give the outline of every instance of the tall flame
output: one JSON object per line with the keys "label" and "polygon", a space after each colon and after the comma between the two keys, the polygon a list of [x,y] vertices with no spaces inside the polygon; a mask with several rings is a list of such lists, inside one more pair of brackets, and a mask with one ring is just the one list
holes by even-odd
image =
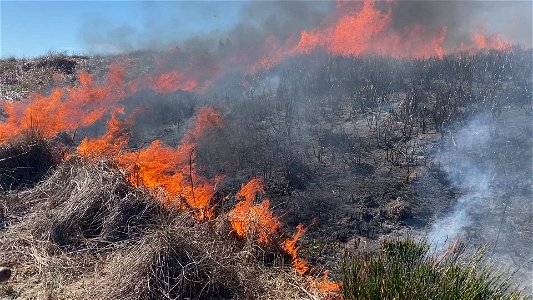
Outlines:
{"label": "tall flame", "polygon": [[[392,30],[391,25],[393,16],[390,8],[385,12],[380,11],[375,5],[375,1],[365,0],[360,10],[346,5],[338,5],[337,7],[340,18],[335,22],[323,28],[302,32],[300,40],[295,51],[299,53],[308,53],[317,48],[324,48],[333,54],[347,56],[356,56],[364,54],[372,54],[389,55],[395,57],[426,57],[433,56],[442,57],[445,53],[442,46],[447,32],[444,27],[436,34],[429,33],[419,25],[404,29],[406,33],[402,33]],[[344,11],[348,9],[348,14]]]}
{"label": "tall flame", "polygon": [[126,172],[128,181],[135,186],[146,188],[156,194],[162,193],[164,204],[169,205],[175,205],[182,210],[192,210],[198,220],[206,220],[214,217],[214,208],[211,203],[215,190],[216,183],[219,179],[210,180],[197,174],[197,167],[194,161],[196,156],[195,149],[199,138],[208,128],[220,127],[222,123],[219,113],[211,107],[204,107],[197,110],[195,126],[187,131],[179,146],[175,149],[164,145],[161,141],[155,140],[147,148],[136,151],[128,151],[124,149],[128,142],[127,132],[124,128],[124,123],[119,121],[115,113],[108,123],[108,132],[98,139],[85,139],[77,149],[77,155],[89,157],[97,155],[108,155],[114,158],[119,167]]}
{"label": "tall flame", "polygon": [[[281,62],[284,58],[300,54],[307,54],[317,50],[324,50],[332,54],[341,56],[382,55],[398,58],[415,58],[442,57],[447,54],[444,44],[446,40],[448,30],[446,26],[442,26],[437,30],[432,31],[420,25],[414,25],[397,29],[392,26],[393,19],[391,1],[387,2],[388,7],[385,11],[379,9],[374,0],[365,0],[361,3],[349,1],[338,1],[336,11],[325,18],[319,27],[301,32],[298,39],[293,36],[284,42],[279,41],[272,37],[267,38],[263,47],[263,55],[248,67],[247,73],[255,73],[260,70],[269,69]],[[459,47],[459,50],[477,50],[487,48],[499,50],[509,49],[511,43],[498,34],[490,35],[483,30],[472,35],[473,44],[466,46]]]}
{"label": "tall flame", "polygon": [[122,107],[113,112],[111,117],[107,124],[108,130],[101,138],[95,139],[89,139],[85,137],[77,148],[77,153],[82,156],[95,158],[110,157],[114,157],[118,155],[121,150],[125,149],[128,143],[129,135],[127,123],[120,120],[117,115],[120,114],[124,114],[124,108]]}
{"label": "tall flame", "polygon": [[297,230],[292,237],[284,241],[282,247],[292,258],[292,263],[295,269],[296,273],[302,275],[308,272],[310,269],[307,261],[303,259],[298,256],[298,251],[301,247],[295,245],[300,238],[307,230],[302,224],[297,225]]}
{"label": "tall flame", "polygon": [[264,188],[262,182],[259,178],[254,178],[246,184],[242,186],[241,190],[236,195],[239,201],[230,212],[228,217],[233,229],[237,235],[242,237],[251,236],[257,233],[259,242],[266,243],[271,241],[271,235],[278,231],[281,224],[277,218],[272,215],[274,214],[270,210],[270,203],[268,199],[263,200],[260,204],[254,204],[254,201],[258,193],[264,194]]}

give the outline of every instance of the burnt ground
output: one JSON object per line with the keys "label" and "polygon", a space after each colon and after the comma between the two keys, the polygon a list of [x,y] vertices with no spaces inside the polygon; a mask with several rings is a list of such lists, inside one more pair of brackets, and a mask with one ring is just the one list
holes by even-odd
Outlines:
{"label": "burnt ground", "polygon": [[[486,53],[471,57],[452,57],[443,61],[397,62],[386,59],[356,60],[350,61],[330,59],[325,63],[309,63],[311,80],[284,74],[279,85],[261,90],[230,91],[227,95],[196,95],[179,92],[167,96],[141,92],[130,102],[147,104],[147,113],[139,115],[134,134],[138,146],[155,137],[163,139],[172,146],[178,143],[195,108],[202,105],[216,105],[223,113],[225,128],[207,137],[198,150],[198,163],[208,177],[225,173],[226,178],[219,187],[219,193],[232,195],[248,179],[257,176],[264,177],[268,197],[276,213],[284,221],[286,234],[292,234],[296,225],[300,223],[310,227],[302,239],[301,255],[315,264],[336,271],[338,261],[345,252],[354,250],[373,251],[383,238],[401,235],[425,235],[436,221],[451,212],[458,199],[468,192],[455,184],[444,167],[446,161],[434,159],[442,152],[448,153],[452,137],[467,121],[482,113],[494,116],[492,143],[482,154],[496,170],[490,199],[476,203],[469,212],[472,221],[462,232],[460,238],[475,247],[488,243],[492,245],[489,255],[494,259],[496,266],[520,270],[518,276],[523,283],[531,272],[531,252],[532,230],[531,183],[531,94],[527,87],[531,77],[531,62],[523,63],[528,53],[518,56]],[[15,74],[2,78],[2,98],[15,101],[24,98],[30,91],[47,92],[52,81],[34,82],[35,78],[50,78],[53,73],[62,73],[64,84],[75,84],[75,71],[86,70],[97,73],[112,58],[73,58],[74,67],[60,59],[48,63],[41,61],[2,60],[2,69]],[[138,70],[143,70],[153,56],[143,60],[141,56]],[[516,67],[502,70],[497,66],[501,61]],[[487,61],[494,62],[495,70],[485,67]],[[270,77],[258,77],[258,83]],[[420,103],[411,107],[413,100]]]}
{"label": "burnt ground", "polygon": [[397,163],[387,160],[386,150],[374,149],[354,168],[348,166],[340,160],[327,156],[323,157],[322,162],[314,167],[310,181],[304,190],[297,190],[287,195],[272,195],[272,200],[283,208],[285,222],[292,226],[302,223],[310,226],[309,232],[304,238],[304,255],[319,264],[334,268],[336,262],[345,252],[357,249],[373,251],[383,238],[411,234],[415,231],[424,231],[440,215],[446,212],[453,204],[458,192],[447,179],[445,175],[433,161],[432,156],[433,149],[439,145],[440,135],[434,131],[419,135],[412,156],[408,170],[405,162]]}

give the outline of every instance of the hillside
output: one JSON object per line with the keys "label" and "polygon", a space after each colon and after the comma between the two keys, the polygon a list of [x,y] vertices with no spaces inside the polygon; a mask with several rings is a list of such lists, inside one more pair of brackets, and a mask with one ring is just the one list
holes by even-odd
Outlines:
{"label": "hillside", "polygon": [[[516,47],[505,51],[485,50],[450,54],[441,58],[416,59],[366,56],[347,57],[318,52],[290,57],[273,68],[246,75],[230,74],[203,91],[162,88],[174,80],[150,67],[163,55],[155,51],[136,52],[126,56],[92,57],[49,56],[33,59],[0,61],[2,98],[6,101],[0,135],[3,145],[0,162],[2,191],[0,217],[1,264],[16,269],[14,281],[0,290],[5,297],[97,298],[104,294],[126,299],[139,292],[145,298],[176,297],[288,299],[337,297],[341,291],[332,281],[348,283],[342,263],[348,256],[377,254],[383,242],[400,237],[424,237],[435,244],[437,257],[457,242],[469,245],[466,253],[488,243],[487,257],[497,268],[514,272],[513,285],[528,287],[524,294],[529,296],[533,237],[531,218],[532,104],[532,51]],[[259,178],[262,185],[247,193],[245,188]]]}

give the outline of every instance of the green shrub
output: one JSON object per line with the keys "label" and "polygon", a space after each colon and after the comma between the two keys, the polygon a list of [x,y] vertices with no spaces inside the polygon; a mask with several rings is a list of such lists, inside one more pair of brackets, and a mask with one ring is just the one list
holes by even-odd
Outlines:
{"label": "green shrub", "polygon": [[428,244],[410,239],[386,241],[377,255],[354,254],[348,257],[342,262],[343,289],[344,299],[454,299],[526,299],[519,291],[510,287],[509,277],[494,273],[484,259],[485,249],[480,249],[474,255],[466,256],[464,247],[449,250],[441,256],[432,255]]}

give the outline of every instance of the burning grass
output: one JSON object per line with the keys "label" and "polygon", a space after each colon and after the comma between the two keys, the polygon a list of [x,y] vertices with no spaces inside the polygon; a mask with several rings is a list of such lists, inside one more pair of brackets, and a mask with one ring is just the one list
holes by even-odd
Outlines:
{"label": "burning grass", "polygon": [[8,207],[4,229],[0,236],[0,264],[15,269],[14,279],[0,289],[0,296],[14,296],[43,298],[47,297],[89,299],[139,299],[204,299],[208,298],[227,299],[264,298],[268,299],[309,298],[319,299],[325,294],[311,287],[306,279],[294,273],[284,261],[287,256],[276,244],[268,245],[251,238],[243,239],[235,234],[227,215],[222,214],[212,219],[199,223],[193,212],[184,212],[172,206],[166,207],[151,192],[132,186],[112,161],[71,158],[57,167],[48,178],[31,189],[3,194],[3,207]]}

